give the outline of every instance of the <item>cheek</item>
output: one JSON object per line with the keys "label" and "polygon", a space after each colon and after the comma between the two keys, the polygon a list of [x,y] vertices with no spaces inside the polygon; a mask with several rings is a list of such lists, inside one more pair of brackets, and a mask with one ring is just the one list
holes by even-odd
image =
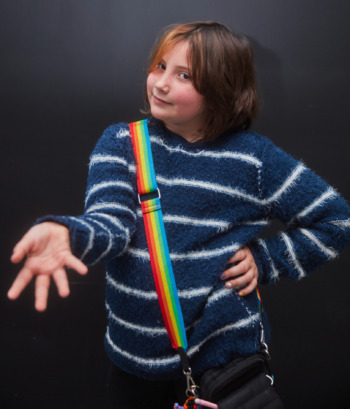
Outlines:
{"label": "cheek", "polygon": [[180,97],[179,97],[182,103],[183,107],[191,111],[202,111],[204,108],[204,97],[197,93],[191,92],[184,94]]}
{"label": "cheek", "polygon": [[151,74],[153,73],[150,73],[147,78],[146,86],[148,98],[152,94],[152,90],[154,85],[155,79],[154,80],[154,75]]}

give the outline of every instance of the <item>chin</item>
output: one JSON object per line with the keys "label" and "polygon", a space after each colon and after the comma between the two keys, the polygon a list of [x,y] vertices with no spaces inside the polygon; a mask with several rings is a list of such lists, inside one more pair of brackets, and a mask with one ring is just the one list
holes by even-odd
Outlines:
{"label": "chin", "polygon": [[157,113],[157,109],[151,109],[150,112],[151,110],[151,115],[156,119],[160,120],[161,121],[165,121],[166,119],[166,115],[162,115],[162,113],[158,112]]}

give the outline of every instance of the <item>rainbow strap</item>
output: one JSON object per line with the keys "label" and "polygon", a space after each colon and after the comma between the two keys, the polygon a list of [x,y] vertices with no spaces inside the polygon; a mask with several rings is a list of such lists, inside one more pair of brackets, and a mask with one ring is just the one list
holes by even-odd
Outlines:
{"label": "rainbow strap", "polygon": [[160,306],[164,322],[173,347],[178,350],[181,347],[185,352],[187,348],[187,341],[183,318],[170,258],[160,203],[160,194],[157,185],[147,123],[147,119],[129,124],[129,127],[135,156],[137,165],[137,183],[140,203],[143,214],[145,228],[152,269]]}

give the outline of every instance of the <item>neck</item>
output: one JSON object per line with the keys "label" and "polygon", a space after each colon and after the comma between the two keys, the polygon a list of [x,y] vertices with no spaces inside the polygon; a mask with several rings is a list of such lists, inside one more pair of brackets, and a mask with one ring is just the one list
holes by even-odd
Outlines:
{"label": "neck", "polygon": [[202,136],[200,132],[193,130],[186,130],[180,127],[177,127],[173,125],[172,126],[168,126],[168,124],[165,124],[166,128],[170,130],[170,131],[179,135],[188,142],[191,143],[197,142],[202,139],[203,139],[203,134]]}

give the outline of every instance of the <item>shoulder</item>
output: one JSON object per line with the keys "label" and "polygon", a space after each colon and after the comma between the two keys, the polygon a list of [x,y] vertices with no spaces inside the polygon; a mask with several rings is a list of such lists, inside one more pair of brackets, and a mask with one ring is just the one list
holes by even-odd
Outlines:
{"label": "shoulder", "polygon": [[229,132],[218,138],[215,142],[216,148],[219,150],[232,152],[253,158],[255,158],[254,163],[260,166],[263,166],[267,159],[267,153],[271,153],[278,154],[279,148],[267,137],[252,131],[239,131],[233,133]]}
{"label": "shoulder", "polygon": [[259,158],[262,164],[273,164],[275,161],[280,162],[286,161],[286,163],[295,163],[300,161],[293,157],[276,144],[268,137],[260,134],[253,131],[243,131],[239,132],[233,136],[233,143],[242,150]]}
{"label": "shoulder", "polygon": [[101,138],[108,140],[108,139],[113,140],[123,140],[128,139],[129,135],[130,137],[129,127],[128,123],[122,122],[114,124],[113,124],[109,126],[104,130]]}
{"label": "shoulder", "polygon": [[129,127],[128,123],[120,122],[109,126],[105,129],[100,137],[97,142],[93,153],[99,153],[115,151],[122,151],[129,150],[131,146]]}
{"label": "shoulder", "polygon": [[267,137],[257,133],[253,131],[240,131],[230,135],[230,141],[232,144],[245,150],[255,150],[260,153],[262,148],[276,148],[272,140]]}

